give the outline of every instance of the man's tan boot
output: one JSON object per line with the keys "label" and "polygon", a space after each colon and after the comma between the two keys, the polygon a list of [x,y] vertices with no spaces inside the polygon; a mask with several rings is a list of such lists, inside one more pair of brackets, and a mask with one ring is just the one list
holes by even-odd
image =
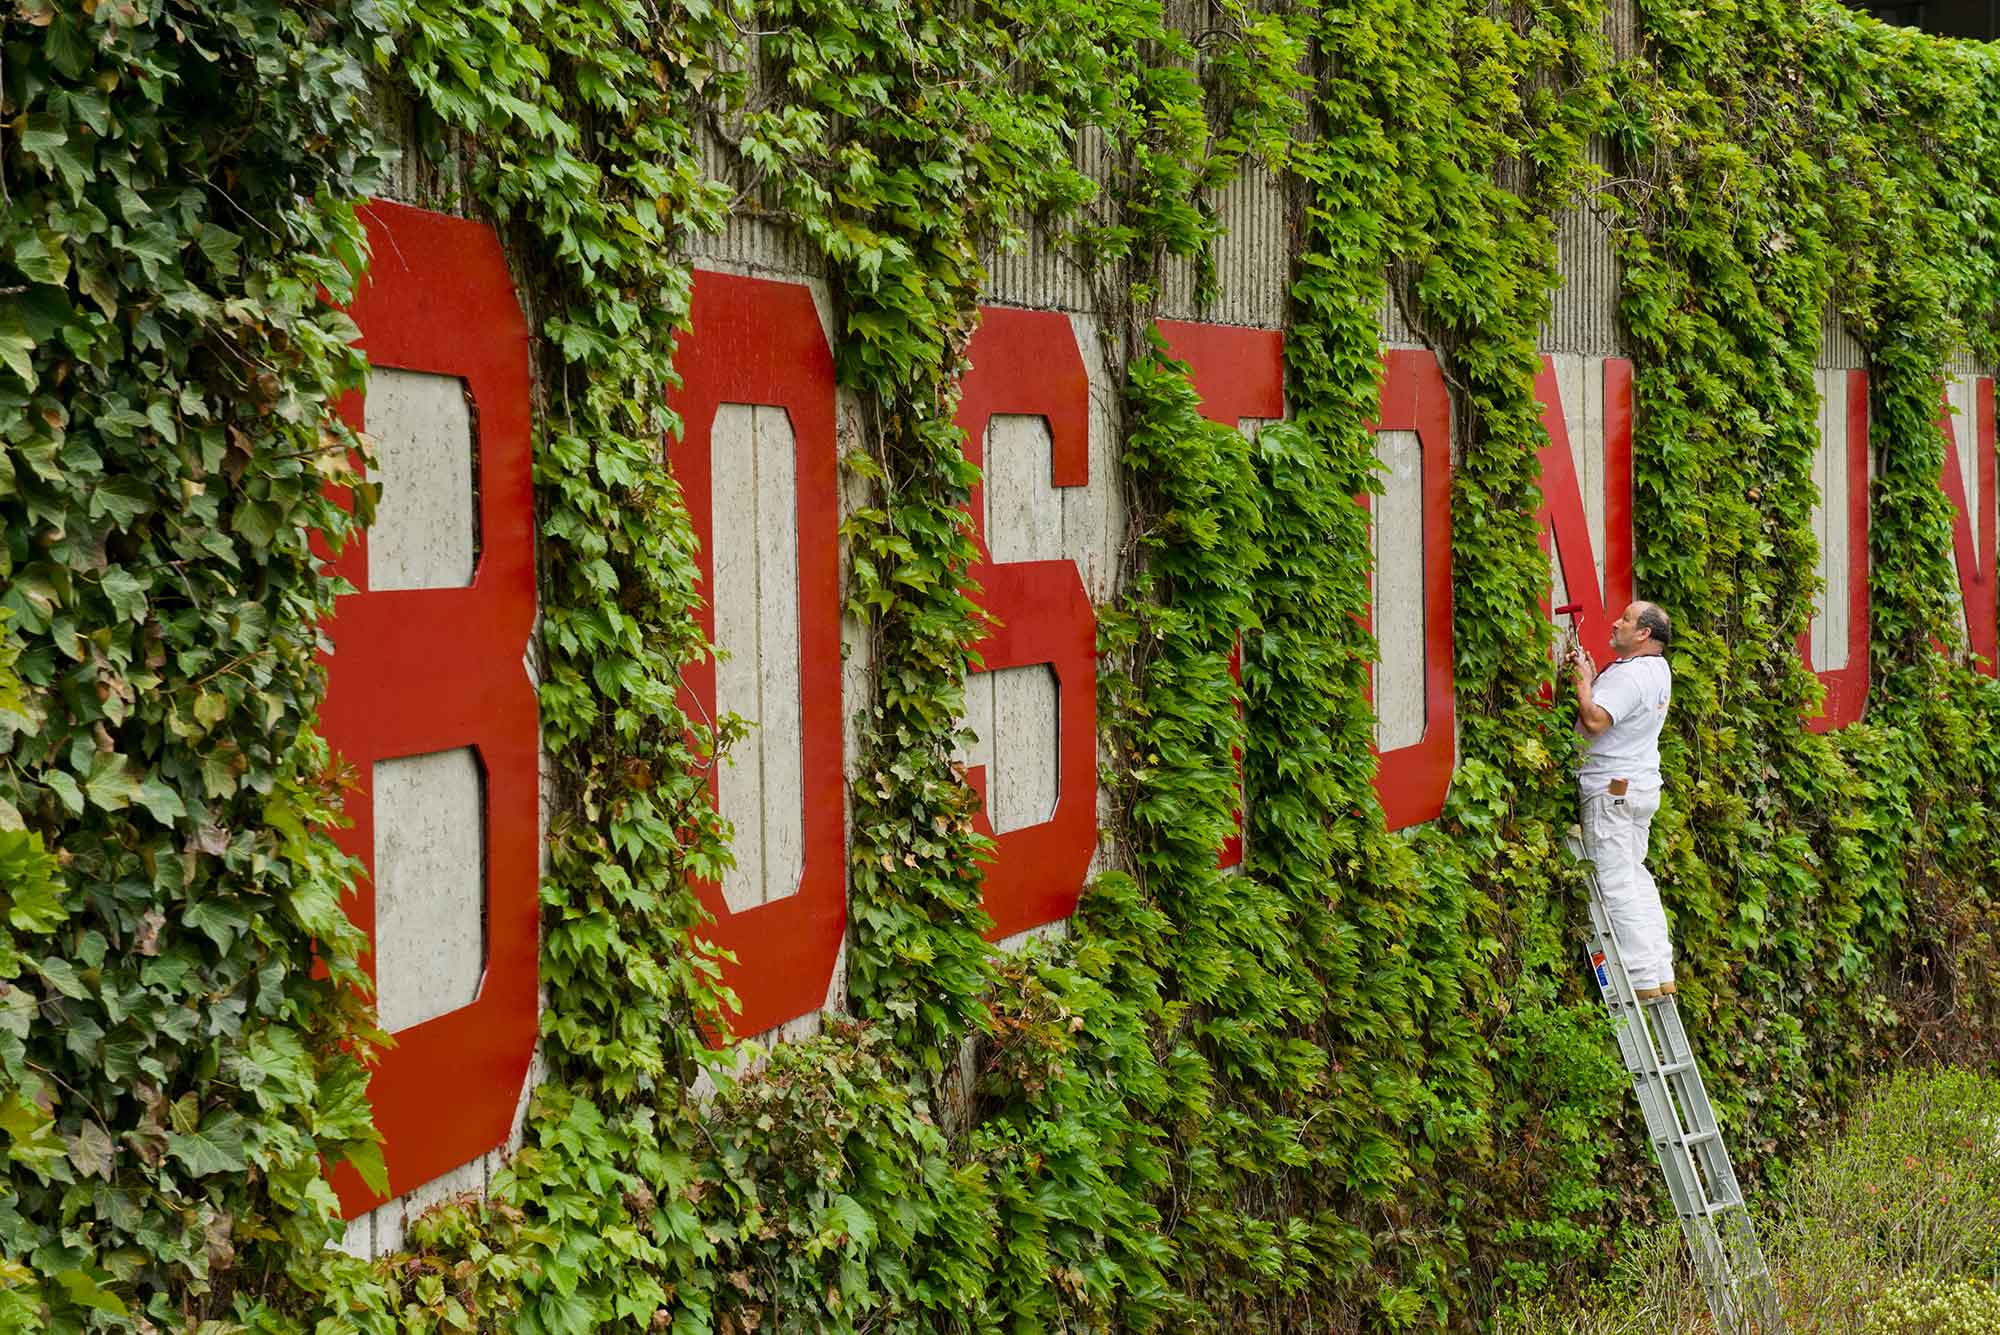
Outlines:
{"label": "man's tan boot", "polygon": [[1668,994],[1663,987],[1635,988],[1635,997],[1641,1001],[1653,1000]]}

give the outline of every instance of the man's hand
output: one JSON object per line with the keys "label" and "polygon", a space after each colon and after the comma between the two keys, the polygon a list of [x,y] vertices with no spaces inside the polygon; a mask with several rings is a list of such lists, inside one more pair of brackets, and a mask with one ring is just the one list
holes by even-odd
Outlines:
{"label": "man's hand", "polygon": [[1593,683],[1596,673],[1594,665],[1579,643],[1572,643],[1569,658],[1580,687]]}
{"label": "man's hand", "polygon": [[1579,644],[1572,647],[1570,660],[1576,678],[1578,725],[1585,734],[1593,737],[1601,734],[1611,726],[1613,721],[1609,713],[1593,701],[1592,692],[1596,671],[1592,661]]}

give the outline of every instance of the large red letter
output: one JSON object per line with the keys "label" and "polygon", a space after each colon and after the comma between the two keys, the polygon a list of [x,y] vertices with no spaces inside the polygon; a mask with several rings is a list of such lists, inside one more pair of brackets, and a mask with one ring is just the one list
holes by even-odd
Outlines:
{"label": "large red letter", "polygon": [[[1993,378],[1982,376],[1973,380],[1976,453],[1971,476],[1977,491],[1976,501],[1968,497],[1966,472],[1948,397],[1941,420],[1946,436],[1946,455],[1941,482],[1955,509],[1954,550],[1964,608],[1968,648],[1978,670],[1990,676],[1996,674],[1995,501],[1995,415]],[[1973,528],[1972,505],[1978,506],[1977,529]]]}
{"label": "large red letter", "polygon": [[[528,333],[497,238],[485,225],[382,202],[363,208],[374,261],[350,308],[371,364],[462,379],[476,412],[479,557],[469,587],[370,590],[366,535],[352,541],[335,567],[359,592],[340,599],[328,632],[335,646],[322,720],[327,739],[359,770],[360,792],[348,808],[354,824],[335,837],[368,871],[352,895],[352,915],[373,934],[376,911],[375,763],[472,747],[484,776],[485,962],[474,1002],[399,1031],[369,1084],[377,1125],[384,1135],[391,1196],[400,1195],[506,1142],[538,1032],[538,704],[522,663],[535,612]],[[331,1175],[349,1219],[380,1203],[350,1167]],[[366,404],[356,398],[343,407],[349,422],[365,427]]]}
{"label": "large red letter", "polygon": [[[1869,598],[1869,421],[1868,382],[1864,370],[1823,372],[1820,421],[1824,468],[1820,482],[1824,528],[1820,536],[1821,560],[1828,573],[1822,597],[1839,597],[1841,582],[1845,584],[1846,653],[1844,666],[1815,671],[1827,691],[1821,712],[1806,721],[1810,731],[1825,732],[1846,726],[1861,717],[1869,686],[1870,603]],[[1832,560],[1833,534],[1844,524],[1847,548],[1844,566],[1836,573]],[[1837,477],[1844,480],[1844,513],[1837,513],[1826,500]],[[1800,636],[1800,652],[1808,668],[1814,668],[1811,628]]]}
{"label": "large red letter", "polygon": [[[1173,358],[1189,364],[1191,382],[1202,399],[1202,414],[1210,420],[1236,429],[1245,420],[1274,420],[1283,418],[1283,337],[1279,331],[1164,320],[1157,323]],[[1235,818],[1239,832],[1225,840],[1217,861],[1222,870],[1240,865],[1243,859],[1243,812],[1240,803]],[[1231,656],[1231,673],[1241,683],[1241,641]],[[1240,793],[1240,753],[1238,760]]]}
{"label": "large red letter", "polygon": [[[1049,820],[999,835],[984,885],[984,906],[993,920],[989,940],[1068,918],[1075,908],[1096,844],[1096,663],[1094,611],[1073,561],[1065,559],[993,563],[984,529],[984,483],[974,486],[970,506],[981,557],[970,575],[982,587],[979,602],[995,623],[978,647],[984,672],[1046,665],[1057,679],[1058,797]],[[964,431],[966,458],[983,469],[988,425],[995,414],[1018,414],[1045,418],[1052,438],[1052,484],[1059,488],[1088,485],[1089,378],[1067,317],[1059,313],[986,307],[972,342],[957,425]],[[992,834],[991,818],[984,813],[985,775],[981,766],[968,776],[982,795],[981,832]]]}
{"label": "large red letter", "polygon": [[1415,743],[1380,752],[1376,788],[1390,830],[1430,821],[1441,813],[1450,782],[1455,753],[1454,644],[1452,621],[1450,401],[1436,356],[1426,351],[1392,350],[1384,354],[1385,370],[1376,431],[1409,431],[1418,435],[1421,463],[1424,733]]}
{"label": "large red letter", "polygon": [[[797,746],[799,792],[773,792],[769,800],[800,803],[802,855],[795,890],[734,912],[716,882],[698,882],[695,888],[716,921],[696,932],[737,957],[722,975],[742,1004],[732,1028],[741,1036],[759,1033],[824,1005],[846,927],[844,798],[842,755],[838,467],[834,424],[836,388],[832,358],[811,295],[803,286],[703,271],[695,274],[690,329],[675,353],[682,384],[668,399],[684,421],[684,437],[668,453],[701,545],[699,572],[704,633],[715,639],[717,615],[717,558],[758,544],[758,532],[716,532],[714,506],[718,487],[739,482],[754,460],[715,457],[714,426],[723,404],[783,409],[795,447],[798,737],[760,736],[758,745]],[[715,716],[718,669],[708,658],[684,671],[690,715]],[[751,818],[738,822],[745,838],[761,837]]]}
{"label": "large red letter", "polygon": [[[1535,386],[1548,439],[1539,454],[1543,498],[1538,516],[1545,555],[1553,542],[1568,599],[1581,605],[1576,621],[1579,640],[1601,667],[1611,661],[1610,627],[1633,598],[1632,457],[1632,366],[1628,360],[1606,358],[1602,370],[1604,417],[1603,440],[1604,563],[1602,583],[1598,579],[1595,549],[1570,439],[1569,423],[1553,358],[1545,357]],[[1553,601],[1545,595],[1545,609]]]}

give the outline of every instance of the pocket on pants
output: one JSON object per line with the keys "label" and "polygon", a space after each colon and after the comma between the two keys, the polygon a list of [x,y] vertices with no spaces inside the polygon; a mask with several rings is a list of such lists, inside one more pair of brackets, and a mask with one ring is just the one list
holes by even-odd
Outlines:
{"label": "pocket on pants", "polygon": [[1607,794],[1597,794],[1586,800],[1583,820],[1586,848],[1593,860],[1599,862],[1601,873],[1615,874],[1615,869],[1602,865],[1606,857],[1623,857],[1636,826],[1634,815],[1627,798],[1614,798]]}
{"label": "pocket on pants", "polygon": [[1616,797],[1604,792],[1588,799],[1589,809],[1586,814],[1598,820],[1607,820],[1613,822],[1629,821],[1631,817],[1631,810],[1628,797]]}

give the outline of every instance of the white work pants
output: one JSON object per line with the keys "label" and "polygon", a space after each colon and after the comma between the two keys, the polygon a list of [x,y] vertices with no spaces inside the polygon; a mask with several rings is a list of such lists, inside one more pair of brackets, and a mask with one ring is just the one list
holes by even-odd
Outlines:
{"label": "white work pants", "polygon": [[1582,812],[1587,854],[1594,863],[1605,906],[1633,988],[1652,988],[1674,980],[1671,942],[1657,886],[1646,865],[1651,823],[1661,803],[1661,790],[1631,790],[1620,796],[1604,793],[1582,796]]}

